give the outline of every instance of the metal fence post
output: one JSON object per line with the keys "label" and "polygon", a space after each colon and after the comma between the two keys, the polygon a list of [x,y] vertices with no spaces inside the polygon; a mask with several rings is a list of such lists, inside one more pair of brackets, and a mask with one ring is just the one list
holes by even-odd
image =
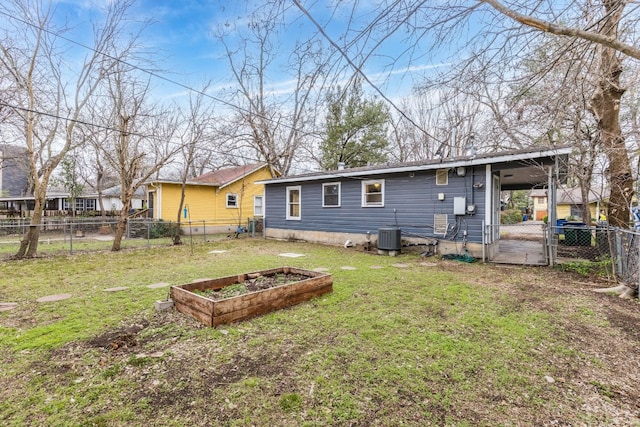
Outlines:
{"label": "metal fence post", "polygon": [[615,248],[616,256],[615,254],[616,270],[618,275],[623,275],[622,256],[622,237],[616,228],[615,230]]}
{"label": "metal fence post", "polygon": [[73,254],[73,221],[71,221],[70,224],[70,254]]}
{"label": "metal fence post", "polygon": [[485,222],[483,219],[481,224],[482,230],[482,263],[486,262],[486,227]]}
{"label": "metal fence post", "polygon": [[149,221],[147,221],[147,242],[149,248],[150,246],[150,236],[151,222]]}

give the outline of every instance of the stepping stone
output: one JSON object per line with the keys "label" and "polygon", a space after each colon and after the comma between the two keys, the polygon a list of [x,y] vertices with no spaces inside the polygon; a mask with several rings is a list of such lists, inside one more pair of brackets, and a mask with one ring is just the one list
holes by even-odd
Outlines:
{"label": "stepping stone", "polygon": [[35,300],[40,303],[49,302],[53,302],[62,300],[70,298],[73,294],[54,294],[56,295],[51,295],[38,298],[38,299]]}
{"label": "stepping stone", "polygon": [[208,254],[221,254],[227,252],[226,250],[213,250],[208,252],[210,253]]}
{"label": "stepping stone", "polygon": [[122,291],[128,289],[128,287],[114,287],[110,288],[107,288],[102,291],[109,292],[113,292]]}
{"label": "stepping stone", "polygon": [[382,269],[385,267],[377,265],[373,265],[369,267],[372,269],[376,269],[374,270]]}
{"label": "stepping stone", "polygon": [[151,289],[164,288],[162,287],[172,286],[168,283],[161,282],[159,283],[158,283],[147,285],[147,288]]}
{"label": "stepping stone", "polygon": [[351,271],[358,270],[355,267],[349,266],[342,266],[341,269],[344,270]]}
{"label": "stepping stone", "polygon": [[409,266],[408,264],[400,263],[395,263],[397,264],[393,264],[391,265],[397,268],[408,268]]}
{"label": "stepping stone", "polygon": [[330,270],[329,268],[319,267],[317,268],[315,268],[311,271],[318,272],[326,272]]}
{"label": "stepping stone", "polygon": [[305,255],[306,254],[290,253],[282,253],[278,256],[285,257],[293,258],[304,257]]}
{"label": "stepping stone", "polygon": [[0,303],[0,311],[8,311],[13,309],[17,307],[19,305],[16,303],[11,303],[5,302],[7,303]]}
{"label": "stepping stone", "polygon": [[429,262],[424,262],[420,263],[421,266],[428,267],[432,267],[437,266],[437,263]]}

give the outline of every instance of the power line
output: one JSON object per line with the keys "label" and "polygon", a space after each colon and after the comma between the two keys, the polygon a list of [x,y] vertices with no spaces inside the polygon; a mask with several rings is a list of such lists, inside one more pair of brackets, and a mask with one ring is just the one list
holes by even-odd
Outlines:
{"label": "power line", "polygon": [[214,96],[202,91],[189,86],[185,84],[161,75],[153,71],[141,67],[119,58],[113,56],[107,53],[97,50],[92,47],[71,39],[60,34],[17,17],[0,10],[0,14],[37,29],[53,36],[91,51],[97,54],[118,62],[149,75],[160,80],[173,84],[187,90],[201,95],[212,100],[242,112],[251,114],[269,122],[281,125],[292,130],[300,130],[295,127],[284,123],[278,122],[270,118]]}
{"label": "power line", "polygon": [[[22,111],[40,115],[56,119],[79,124],[116,132],[120,132],[123,130],[115,128],[75,119],[68,118],[51,113],[17,106],[0,101],[0,106],[6,107]],[[198,149],[199,150],[219,155],[226,156],[230,154],[226,152],[213,150],[207,147],[199,146]],[[134,132],[126,132],[126,134],[143,138],[156,138],[159,136],[151,134],[147,135]],[[243,154],[243,159],[256,162],[264,162],[264,160],[247,156]],[[169,140],[167,144],[181,145],[179,142]]]}

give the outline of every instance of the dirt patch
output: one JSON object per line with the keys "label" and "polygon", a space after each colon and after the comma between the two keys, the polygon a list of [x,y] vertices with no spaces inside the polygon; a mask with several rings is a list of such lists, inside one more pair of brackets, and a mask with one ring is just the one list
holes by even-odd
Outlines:
{"label": "dirt patch", "polygon": [[122,327],[112,331],[108,331],[89,340],[88,343],[90,346],[112,350],[127,349],[137,346],[137,334],[144,329],[149,326],[149,321],[143,319],[141,322]]}
{"label": "dirt patch", "polygon": [[194,291],[199,295],[216,300],[228,298],[267,289],[308,279],[310,277],[303,275],[290,273],[286,274],[263,275],[256,274],[256,276],[248,279],[243,283],[228,286],[218,290],[210,290]]}

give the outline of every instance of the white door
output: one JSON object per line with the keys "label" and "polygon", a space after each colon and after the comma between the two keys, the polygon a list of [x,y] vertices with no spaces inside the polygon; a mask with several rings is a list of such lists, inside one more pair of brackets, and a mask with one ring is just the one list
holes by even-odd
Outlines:
{"label": "white door", "polygon": [[501,208],[500,191],[500,177],[497,175],[493,175],[492,180],[492,200],[491,207],[492,213],[491,242],[495,241],[499,239],[500,213]]}

